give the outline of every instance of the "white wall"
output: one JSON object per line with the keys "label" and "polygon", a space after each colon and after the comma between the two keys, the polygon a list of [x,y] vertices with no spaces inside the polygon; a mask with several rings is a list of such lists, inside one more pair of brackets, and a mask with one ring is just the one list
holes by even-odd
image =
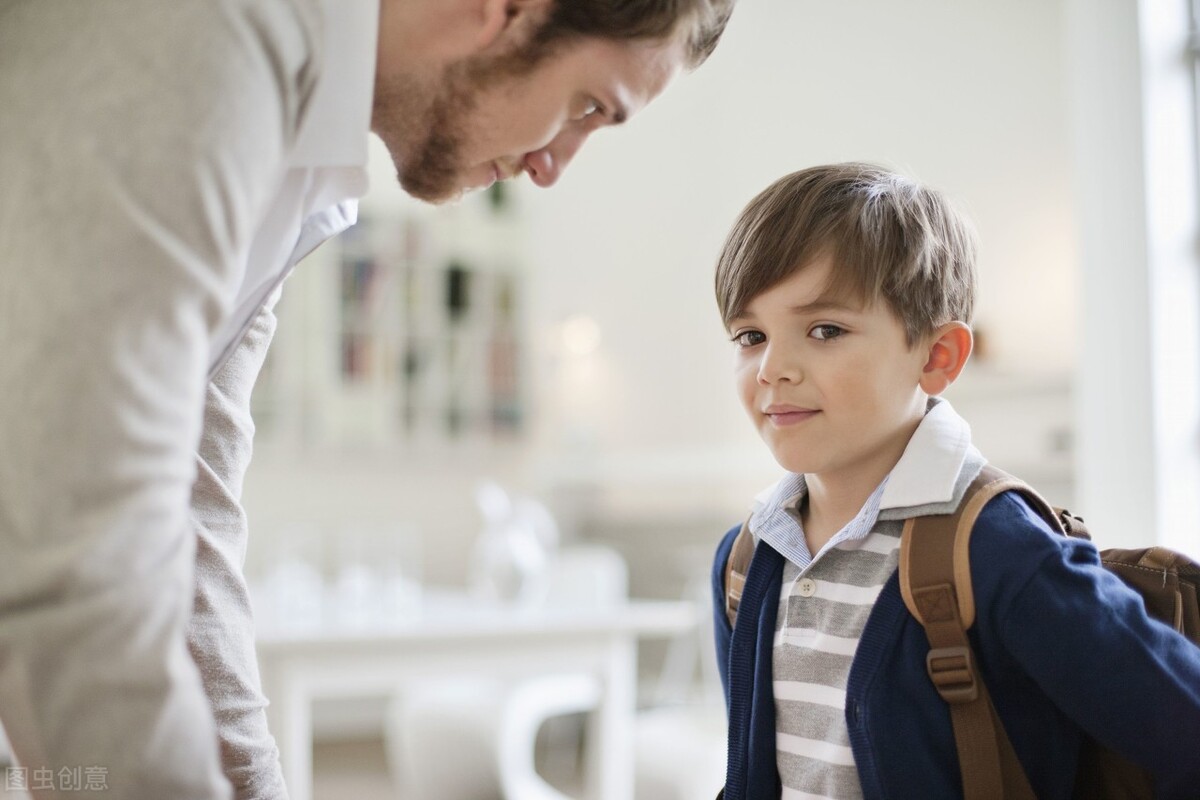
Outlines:
{"label": "white wall", "polygon": [[[1075,254],[1061,2],[1035,0],[992,3],[943,0],[816,2],[812,0],[742,0],[713,59],[695,73],[684,77],[624,130],[597,133],[553,191],[526,190],[521,195],[529,216],[536,292],[534,325],[543,332],[570,314],[587,313],[602,326],[603,349],[584,364],[541,359],[542,444],[555,476],[572,473],[585,453],[594,457],[585,473],[611,485],[654,486],[658,503],[673,494],[689,503],[745,504],[747,487],[759,485],[776,471],[735,404],[730,382],[730,350],[720,328],[711,289],[712,264],[725,234],[742,205],[774,179],[809,164],[852,159],[880,161],[908,172],[958,199],[978,224],[982,242],[979,324],[987,333],[995,367],[1026,372],[1067,372],[1074,360]],[[740,476],[735,490],[713,493],[711,487]],[[575,456],[562,464],[565,444]]]}
{"label": "white wall", "polygon": [[[1076,509],[1111,532],[1142,543],[1177,528],[1172,546],[1200,551],[1188,514],[1195,514],[1195,393],[1169,363],[1196,359],[1178,347],[1154,369],[1153,320],[1176,320],[1180,309],[1167,282],[1146,272],[1149,249],[1178,254],[1192,245],[1175,231],[1148,235],[1142,191],[1163,166],[1147,172],[1138,119],[1144,91],[1135,0],[1010,0],[1000,3],[977,0],[743,0],[711,62],[681,80],[622,130],[598,132],[553,191],[518,185],[517,199],[528,222],[529,326],[534,382],[532,446],[500,452],[388,453],[369,460],[319,457],[307,464],[264,452],[246,481],[254,559],[259,543],[286,540],[299,520],[335,537],[341,528],[396,526],[419,533],[428,578],[459,579],[478,520],[469,495],[479,477],[490,475],[551,497],[567,525],[589,516],[592,528],[628,519],[631,536],[710,544],[715,520],[732,521],[777,469],[736,406],[730,379],[730,350],[718,321],[710,284],[714,258],[735,215],[752,196],[786,171],[833,160],[866,159],[892,165],[950,193],[977,222],[982,242],[979,324],[989,339],[992,361],[967,368],[960,405],[996,399],[974,417],[985,451],[1068,503],[1073,472],[1068,452],[1042,458],[1073,426],[1068,397],[1077,362],[1083,371],[1078,457],[1082,481]],[[561,321],[585,313],[600,324],[602,345],[593,355],[568,358],[556,344]],[[407,211],[385,162],[376,175],[371,205]],[[1142,522],[1153,503],[1170,509],[1181,525]],[[1004,427],[1042,425],[1025,448]],[[1022,458],[1050,469],[1018,470]],[[1164,462],[1151,442],[1175,454]]]}
{"label": "white wall", "polygon": [[1195,112],[1191,68],[1185,56],[1190,25],[1187,3],[1152,0],[1068,0],[1074,144],[1081,225],[1082,264],[1078,409],[1080,446],[1078,451],[1080,511],[1088,518],[1103,521],[1109,544],[1130,547],[1157,542],[1200,556],[1200,328],[1197,239]]}

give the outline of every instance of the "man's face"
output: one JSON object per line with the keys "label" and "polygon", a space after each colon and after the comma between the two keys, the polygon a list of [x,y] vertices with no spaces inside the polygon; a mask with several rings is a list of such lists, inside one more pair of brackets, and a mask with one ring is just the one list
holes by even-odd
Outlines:
{"label": "man's face", "polygon": [[378,76],[371,128],[383,139],[393,157],[402,187],[412,196],[431,202],[450,200],[469,190],[485,188],[494,182],[527,172],[534,183],[544,188],[554,184],[589,135],[598,128],[622,123],[657,96],[680,70],[684,59],[682,45],[677,42],[615,41],[591,38],[569,41],[526,70],[513,70],[511,57],[481,55],[450,64],[434,81],[420,82],[409,77]]}

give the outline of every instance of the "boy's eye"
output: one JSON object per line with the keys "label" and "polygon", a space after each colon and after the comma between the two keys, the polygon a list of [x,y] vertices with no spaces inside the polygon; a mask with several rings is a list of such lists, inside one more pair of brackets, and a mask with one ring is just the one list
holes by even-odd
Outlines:
{"label": "boy's eye", "polygon": [[847,332],[839,326],[831,324],[825,324],[814,327],[809,335],[818,340],[825,341],[834,339],[843,335]]}
{"label": "boy's eye", "polygon": [[751,347],[760,344],[766,340],[765,336],[762,332],[755,330],[747,330],[736,333],[732,339],[734,343],[741,347]]}

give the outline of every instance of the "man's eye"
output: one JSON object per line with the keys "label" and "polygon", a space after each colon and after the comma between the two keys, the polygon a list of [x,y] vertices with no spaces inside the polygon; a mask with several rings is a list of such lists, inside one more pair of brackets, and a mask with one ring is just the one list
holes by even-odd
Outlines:
{"label": "man's eye", "polygon": [[571,119],[577,122],[583,121],[596,114],[602,111],[601,106],[595,101],[591,99],[581,112]]}
{"label": "man's eye", "polygon": [[751,347],[763,343],[766,339],[765,335],[761,332],[756,330],[749,330],[736,333],[731,340],[740,347]]}
{"label": "man's eye", "polygon": [[823,341],[835,339],[845,334],[845,330],[839,326],[831,324],[823,324],[813,328],[809,335],[816,339]]}

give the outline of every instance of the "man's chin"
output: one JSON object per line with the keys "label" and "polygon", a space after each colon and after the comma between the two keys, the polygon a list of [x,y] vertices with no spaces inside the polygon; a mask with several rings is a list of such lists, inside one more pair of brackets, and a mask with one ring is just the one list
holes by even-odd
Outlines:
{"label": "man's chin", "polygon": [[397,176],[401,188],[410,196],[420,201],[432,204],[439,205],[459,201],[468,191],[457,185],[457,181],[433,181],[420,177],[414,178],[400,171]]}

